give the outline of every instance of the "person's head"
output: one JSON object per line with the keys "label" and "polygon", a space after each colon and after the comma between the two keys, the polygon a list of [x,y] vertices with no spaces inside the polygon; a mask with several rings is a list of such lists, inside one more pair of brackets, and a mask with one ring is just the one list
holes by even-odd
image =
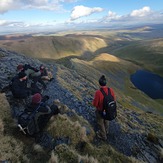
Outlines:
{"label": "person's head", "polygon": [[44,65],[40,65],[40,70],[43,70],[45,68]]}
{"label": "person's head", "polygon": [[18,76],[19,80],[21,80],[22,81],[27,79],[27,75],[23,72],[19,72]]}
{"label": "person's head", "polygon": [[99,80],[99,81],[100,86],[106,86],[106,82],[107,84],[106,79],[104,75],[102,75]]}
{"label": "person's head", "polygon": [[22,71],[24,68],[25,67],[21,64],[20,63],[17,67],[17,71]]}
{"label": "person's head", "polygon": [[32,100],[32,104],[38,104],[42,101],[42,97],[40,93],[37,93],[33,95]]}

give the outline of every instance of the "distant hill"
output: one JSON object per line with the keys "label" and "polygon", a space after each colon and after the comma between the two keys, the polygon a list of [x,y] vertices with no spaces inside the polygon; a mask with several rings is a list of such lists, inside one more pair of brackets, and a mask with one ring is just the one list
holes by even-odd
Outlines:
{"label": "distant hill", "polygon": [[159,39],[146,40],[140,41],[118,48],[114,50],[113,55],[115,55],[119,57],[124,59],[129,60],[147,69],[159,74],[163,76],[163,38],[159,38]]}
{"label": "distant hill", "polygon": [[10,50],[25,54],[25,55],[30,56],[36,58],[44,58],[57,59],[69,56],[79,56],[84,54],[88,52],[94,52],[100,48],[107,46],[107,45],[104,39],[94,36],[74,35],[69,35],[65,36],[23,36],[13,36],[11,37],[7,36],[0,40],[0,47],[6,48]]}

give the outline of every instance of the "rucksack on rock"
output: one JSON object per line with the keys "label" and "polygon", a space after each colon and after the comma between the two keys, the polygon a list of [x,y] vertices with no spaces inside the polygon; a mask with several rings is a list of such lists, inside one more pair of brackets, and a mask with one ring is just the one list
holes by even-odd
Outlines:
{"label": "rucksack on rock", "polygon": [[18,116],[18,126],[20,130],[21,131],[26,135],[28,135],[33,136],[31,135],[35,134],[36,130],[35,117],[35,116],[39,109],[42,103],[40,103],[40,104],[36,109],[35,108],[33,112],[29,112],[25,111]]}
{"label": "rucksack on rock", "polygon": [[102,93],[104,97],[103,104],[103,109],[101,113],[103,118],[106,120],[109,120],[110,121],[116,118],[117,114],[117,107],[116,102],[111,94],[109,87],[108,90],[108,95],[106,94],[102,88],[100,90]]}

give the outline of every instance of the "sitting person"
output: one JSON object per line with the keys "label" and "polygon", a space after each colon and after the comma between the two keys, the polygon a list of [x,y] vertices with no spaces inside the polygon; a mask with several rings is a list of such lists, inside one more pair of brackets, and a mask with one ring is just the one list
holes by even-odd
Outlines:
{"label": "sitting person", "polygon": [[28,88],[27,85],[27,76],[24,72],[20,72],[19,74],[12,79],[11,87],[11,91],[14,97],[20,99],[24,99],[28,97],[32,94],[34,94],[40,92],[41,90],[34,88]]}
{"label": "sitting person", "polygon": [[30,91],[27,87],[27,76],[24,72],[20,72],[19,74],[12,79],[11,89],[12,93],[15,98],[23,99],[27,98],[30,94]]}
{"label": "sitting person", "polygon": [[41,78],[44,80],[52,81],[54,79],[52,74],[49,70],[48,72],[48,69],[43,66],[45,65],[42,65],[40,66]]}
{"label": "sitting person", "polygon": [[28,64],[22,65],[23,64],[19,64],[17,67],[17,71],[20,72],[25,72],[28,78],[31,77],[36,77],[41,75],[40,71],[33,67]]}
{"label": "sitting person", "polygon": [[33,88],[37,88],[38,90],[37,83],[38,82],[42,85],[44,89],[46,89],[46,85],[42,79],[41,78],[41,72],[35,68],[29,65],[30,64],[26,64],[24,65],[20,64],[17,66],[17,70],[18,72],[22,72],[26,73],[27,77],[32,80],[32,84],[31,87]]}
{"label": "sitting person", "polygon": [[41,94],[37,93],[33,95],[31,104],[30,104],[26,110],[26,111],[31,112],[35,109],[40,105],[39,109],[38,109],[36,114],[34,118],[35,120],[35,126],[36,124],[35,128],[36,128],[35,132],[37,133],[43,130],[46,125],[51,117],[52,116],[59,113],[59,110],[57,106],[56,105],[52,105],[50,108],[45,102],[46,101],[50,98],[47,96],[42,97]]}

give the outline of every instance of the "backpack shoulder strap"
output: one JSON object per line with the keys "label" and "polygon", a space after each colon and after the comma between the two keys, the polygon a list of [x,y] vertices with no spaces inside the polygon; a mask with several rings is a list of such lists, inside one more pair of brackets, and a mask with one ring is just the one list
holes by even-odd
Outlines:
{"label": "backpack shoulder strap", "polygon": [[106,97],[107,96],[103,89],[101,87],[100,90],[104,97]]}
{"label": "backpack shoulder strap", "polygon": [[43,102],[41,102],[38,107],[33,110],[29,116],[29,117],[33,117],[37,112],[41,106],[42,106]]}
{"label": "backpack shoulder strap", "polygon": [[112,96],[110,88],[108,88],[108,96],[111,101],[114,100],[114,97]]}
{"label": "backpack shoulder strap", "polygon": [[106,94],[102,88],[100,88],[100,90],[105,98],[107,97],[111,100],[113,100],[114,99],[112,95],[111,94],[110,88],[108,86],[108,95]]}

